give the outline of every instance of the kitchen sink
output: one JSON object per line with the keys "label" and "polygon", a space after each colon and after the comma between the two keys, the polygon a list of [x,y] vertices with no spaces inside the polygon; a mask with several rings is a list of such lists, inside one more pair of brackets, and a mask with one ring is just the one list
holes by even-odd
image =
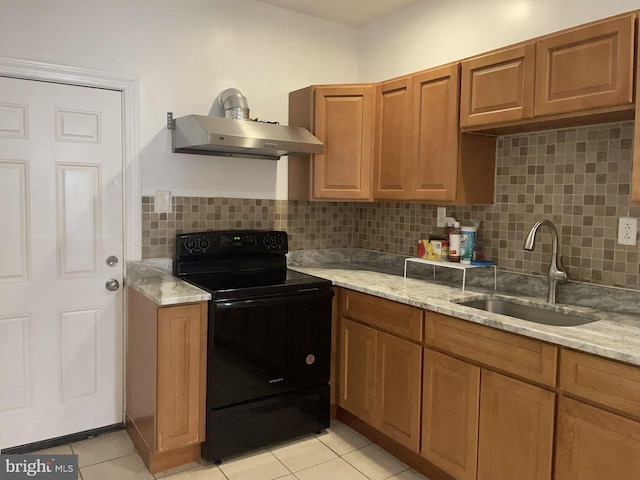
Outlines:
{"label": "kitchen sink", "polygon": [[567,311],[563,311],[563,307],[547,305],[525,305],[511,299],[496,297],[491,297],[454,302],[460,305],[467,306],[493,313],[504,315],[545,325],[562,326],[577,326],[597,321],[597,318],[581,315]]}

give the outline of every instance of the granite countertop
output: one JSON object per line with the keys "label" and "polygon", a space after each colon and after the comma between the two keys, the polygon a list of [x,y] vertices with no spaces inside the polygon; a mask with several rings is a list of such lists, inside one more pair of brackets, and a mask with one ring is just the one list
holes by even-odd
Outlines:
{"label": "granite countertop", "polygon": [[[489,312],[457,304],[456,301],[468,300],[496,293],[520,303],[548,304],[542,299],[520,294],[507,294],[482,286],[467,286],[463,294],[460,286],[431,281],[424,278],[403,278],[403,261],[396,256],[363,251],[311,251],[290,253],[288,267],[293,270],[330,280],[335,285],[482,324],[567,347],[634,364],[640,365],[640,315],[611,311],[607,303],[628,295],[634,305],[638,303],[631,293],[612,291],[612,299],[598,291],[596,304],[604,305],[606,309],[598,309],[587,306],[578,306],[565,302],[554,307],[579,315],[598,319],[594,322],[578,326],[549,326]],[[170,305],[210,300],[211,294],[177,278],[172,275],[170,258],[153,261],[128,262],[126,283],[159,305]],[[593,295],[587,292],[583,295],[593,301]]]}
{"label": "granite countertop", "polygon": [[587,307],[568,305],[557,305],[559,309],[579,315],[598,319],[594,322],[578,326],[549,326],[460,305],[454,301],[469,300],[491,294],[498,294],[524,304],[546,304],[545,300],[519,295],[508,295],[485,288],[467,287],[464,294],[459,286],[453,286],[412,278],[405,278],[401,275],[378,272],[370,263],[349,262],[344,263],[336,259],[328,259],[329,263],[314,261],[307,265],[303,262],[290,262],[289,268],[304,273],[330,280],[335,285],[448,315],[522,335],[609,358],[640,365],[640,318],[636,315],[599,310]]}
{"label": "granite countertop", "polygon": [[211,300],[211,294],[173,276],[171,269],[171,259],[161,259],[154,261],[137,261],[127,262],[126,285],[131,287],[160,306],[206,301]]}

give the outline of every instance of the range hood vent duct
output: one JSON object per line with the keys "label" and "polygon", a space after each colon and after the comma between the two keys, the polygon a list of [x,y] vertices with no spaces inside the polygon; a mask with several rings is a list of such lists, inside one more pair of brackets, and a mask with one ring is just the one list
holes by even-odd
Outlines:
{"label": "range hood vent duct", "polygon": [[318,154],[323,152],[323,144],[307,130],[301,127],[280,125],[272,123],[249,120],[249,109],[246,97],[237,89],[227,89],[219,97],[220,106],[225,112],[225,118],[200,115],[189,115],[174,119],[171,111],[167,115],[167,126],[172,132],[172,152],[182,153],[277,160],[284,155],[301,155]]}

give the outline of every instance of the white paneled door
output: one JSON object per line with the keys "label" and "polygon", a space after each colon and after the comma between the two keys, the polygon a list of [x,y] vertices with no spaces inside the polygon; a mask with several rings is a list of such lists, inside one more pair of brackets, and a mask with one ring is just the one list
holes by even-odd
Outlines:
{"label": "white paneled door", "polygon": [[[114,278],[121,284],[123,276],[122,111],[120,92],[108,90],[0,77],[0,449],[26,444],[122,422],[123,417],[122,288],[110,292],[105,283]],[[117,257],[118,263],[110,267],[105,260],[110,256]]]}

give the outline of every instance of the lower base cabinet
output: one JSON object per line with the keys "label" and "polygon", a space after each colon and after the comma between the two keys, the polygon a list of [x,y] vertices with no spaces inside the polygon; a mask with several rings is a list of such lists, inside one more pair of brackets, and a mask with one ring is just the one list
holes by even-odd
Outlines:
{"label": "lower base cabinet", "polygon": [[419,452],[420,444],[420,415],[422,346],[413,343],[386,333],[377,332],[376,385],[376,394],[374,426],[394,440],[415,452]]}
{"label": "lower base cabinet", "polygon": [[418,453],[420,442],[420,411],[422,346],[343,318],[341,324],[340,398],[339,406],[356,416],[407,448]]}
{"label": "lower base cabinet", "polygon": [[430,478],[466,480],[640,480],[640,367],[576,351],[429,311],[422,318],[413,307],[349,290],[340,290],[339,403],[346,423],[352,422],[394,454]]}
{"label": "lower base cabinet", "polygon": [[339,406],[350,412],[369,424],[374,424],[374,407],[376,383],[375,378],[376,331],[371,328],[342,318],[341,324],[340,347],[340,373]]}
{"label": "lower base cabinet", "polygon": [[460,480],[476,480],[479,415],[480,387],[480,368],[459,360],[428,349],[424,349],[422,436],[422,445],[421,454],[435,465]]}
{"label": "lower base cabinet", "polygon": [[554,429],[555,393],[543,389],[505,376],[491,371],[483,370],[481,375],[480,416],[478,455],[478,480],[510,480],[517,479],[540,480],[551,480],[551,472]]}
{"label": "lower base cabinet", "polygon": [[555,471],[555,480],[600,479],[633,480],[640,478],[640,423],[567,398],[560,398],[558,411]]}
{"label": "lower base cabinet", "polygon": [[199,459],[201,447],[205,434],[206,354],[207,302],[167,306],[159,306],[135,290],[129,288],[127,293],[128,310],[126,388],[126,415],[127,431],[144,462],[152,473],[161,471]]}
{"label": "lower base cabinet", "polygon": [[374,296],[344,289],[338,291],[339,301],[340,344],[339,351],[339,407],[360,419],[400,445],[418,454],[420,450],[420,426],[422,383],[422,361],[423,313],[420,309]]}
{"label": "lower base cabinet", "polygon": [[424,380],[422,434],[422,456],[458,480],[510,480],[516,479],[551,480],[552,453],[554,426],[555,394],[542,388],[513,379],[425,348],[424,357]]}

